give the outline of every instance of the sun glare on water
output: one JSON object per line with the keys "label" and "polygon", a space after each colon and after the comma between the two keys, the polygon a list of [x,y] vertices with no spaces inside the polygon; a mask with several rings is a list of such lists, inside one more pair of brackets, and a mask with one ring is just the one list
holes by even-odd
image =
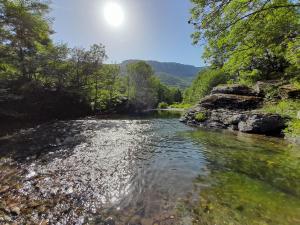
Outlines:
{"label": "sun glare on water", "polygon": [[107,3],[104,8],[104,16],[107,23],[112,26],[117,27],[121,25],[123,23],[124,19],[124,12],[120,5],[114,2],[109,2],[111,3]]}

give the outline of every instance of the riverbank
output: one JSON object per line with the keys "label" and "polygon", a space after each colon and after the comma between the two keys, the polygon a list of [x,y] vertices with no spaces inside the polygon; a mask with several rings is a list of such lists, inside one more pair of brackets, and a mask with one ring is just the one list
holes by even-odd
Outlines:
{"label": "riverbank", "polygon": [[[291,88],[288,90],[283,91],[281,87],[277,88],[281,91],[282,98],[289,96],[295,98],[294,104],[291,99],[289,105],[285,103],[285,108],[276,107],[276,102],[274,103],[275,99],[267,99],[269,96],[262,87],[263,86],[260,82],[258,90],[242,85],[225,85],[216,87],[212,90],[211,94],[200,100],[200,101],[196,106],[192,108],[182,117],[181,121],[189,125],[193,126],[233,130],[248,133],[252,133],[279,136],[283,136],[290,137],[288,132],[291,128],[290,124],[293,119],[297,120],[297,105],[299,105],[298,98],[300,93]],[[292,135],[297,134],[297,130],[291,132]],[[284,101],[287,102],[285,99],[282,103],[283,106]],[[279,97],[276,101],[280,101]],[[293,138],[297,139],[297,136]],[[280,111],[275,109],[280,109]]]}

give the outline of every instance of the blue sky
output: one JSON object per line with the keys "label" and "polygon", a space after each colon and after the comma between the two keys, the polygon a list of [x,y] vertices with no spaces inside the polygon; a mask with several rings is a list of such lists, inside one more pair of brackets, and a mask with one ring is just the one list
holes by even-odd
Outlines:
{"label": "blue sky", "polygon": [[[53,35],[55,42],[66,42],[71,46],[87,47],[94,43],[101,43],[105,45],[109,58],[108,62],[120,62],[127,59],[157,60],[164,62],[175,62],[199,66],[205,65],[201,57],[203,49],[199,46],[192,46],[190,35],[193,31],[192,26],[187,23],[189,16],[189,10],[192,4],[187,0],[52,0],[52,11],[50,16],[54,18],[53,27],[56,33]],[[123,24],[119,27],[112,27],[104,20],[103,9],[107,2],[118,2],[124,11],[125,17]]]}

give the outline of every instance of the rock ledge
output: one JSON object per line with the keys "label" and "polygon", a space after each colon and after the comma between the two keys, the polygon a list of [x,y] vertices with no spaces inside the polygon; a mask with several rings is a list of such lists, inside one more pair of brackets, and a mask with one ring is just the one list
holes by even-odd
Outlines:
{"label": "rock ledge", "polygon": [[[181,118],[181,122],[188,124],[187,125],[212,128],[228,129],[235,130],[247,133],[251,133],[271,135],[280,135],[286,126],[286,119],[277,114],[269,114],[257,111],[257,110],[261,105],[264,99],[259,94],[252,89],[241,85],[234,85],[232,86],[228,85],[226,86],[220,86],[213,89],[210,95],[201,100],[200,103],[190,110]],[[201,121],[199,121],[199,115],[201,115]]]}

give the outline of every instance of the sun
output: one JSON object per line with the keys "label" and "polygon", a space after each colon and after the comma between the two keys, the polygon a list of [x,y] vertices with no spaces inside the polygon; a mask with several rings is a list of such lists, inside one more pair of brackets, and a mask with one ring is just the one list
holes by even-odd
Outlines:
{"label": "sun", "polygon": [[121,6],[118,4],[114,2],[109,2],[111,3],[107,3],[104,8],[104,15],[105,19],[109,25],[116,27],[120,26],[123,23],[124,19],[124,12]]}

